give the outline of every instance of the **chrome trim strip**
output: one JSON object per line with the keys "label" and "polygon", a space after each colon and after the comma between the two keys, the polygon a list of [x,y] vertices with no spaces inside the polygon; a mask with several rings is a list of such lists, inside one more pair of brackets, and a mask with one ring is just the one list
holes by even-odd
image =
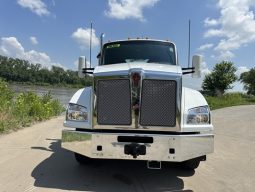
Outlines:
{"label": "chrome trim strip", "polygon": [[[129,74],[131,85],[131,93],[132,111],[132,121],[134,124],[134,128],[137,129],[139,128],[139,122],[140,108],[141,96],[140,98],[141,92],[141,88],[142,80],[140,71],[136,69],[131,69],[133,70],[130,70]],[[136,83],[133,78],[134,75],[138,75],[139,79],[137,83],[137,85],[135,85]]]}

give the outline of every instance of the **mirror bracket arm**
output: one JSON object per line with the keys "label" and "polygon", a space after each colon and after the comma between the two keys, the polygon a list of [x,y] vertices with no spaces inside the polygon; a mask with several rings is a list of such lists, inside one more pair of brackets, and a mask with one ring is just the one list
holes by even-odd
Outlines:
{"label": "mirror bracket arm", "polygon": [[83,68],[82,71],[84,74],[93,74],[93,72],[95,68]]}
{"label": "mirror bracket arm", "polygon": [[182,70],[194,70],[196,68],[194,67],[190,67],[186,68],[182,68]]}
{"label": "mirror bracket arm", "polygon": [[193,69],[192,71],[188,71],[182,72],[183,75],[195,73],[195,71]]}
{"label": "mirror bracket arm", "polygon": [[182,73],[183,75],[195,73],[195,67],[189,67],[187,68],[182,68],[183,72]]}

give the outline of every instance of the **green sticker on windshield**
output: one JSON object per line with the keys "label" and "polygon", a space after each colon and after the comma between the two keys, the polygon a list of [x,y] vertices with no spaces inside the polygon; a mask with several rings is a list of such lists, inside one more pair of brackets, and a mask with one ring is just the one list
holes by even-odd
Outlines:
{"label": "green sticker on windshield", "polygon": [[120,44],[113,44],[109,45],[106,47],[107,49],[110,48],[116,48],[120,47]]}

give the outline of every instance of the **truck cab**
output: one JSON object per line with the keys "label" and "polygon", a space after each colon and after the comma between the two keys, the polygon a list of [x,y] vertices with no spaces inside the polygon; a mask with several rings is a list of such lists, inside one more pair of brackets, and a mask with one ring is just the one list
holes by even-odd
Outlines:
{"label": "truck cab", "polygon": [[200,74],[201,56],[193,56],[193,68],[183,68],[179,66],[176,47],[174,42],[148,39],[130,39],[105,43],[102,47],[99,56],[99,64],[94,68],[88,68],[84,63],[84,59],[80,58],[80,77],[85,76],[87,72],[93,75],[93,86],[78,90],[71,99],[67,108],[64,124],[66,128],[62,130],[62,147],[74,152],[77,161],[83,163],[93,159],[112,159],[147,160],[149,168],[161,168],[161,161],[176,162],[182,162],[184,166],[190,169],[198,168],[199,162],[206,159],[206,155],[213,152],[214,138],[210,109],[205,99],[200,92],[182,86],[182,76],[187,73]]}

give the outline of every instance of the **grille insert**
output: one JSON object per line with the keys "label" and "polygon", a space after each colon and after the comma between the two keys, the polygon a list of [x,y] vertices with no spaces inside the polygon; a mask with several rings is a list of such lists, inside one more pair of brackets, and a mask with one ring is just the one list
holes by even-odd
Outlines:
{"label": "grille insert", "polygon": [[128,79],[114,79],[110,80],[98,80],[97,99],[97,120],[98,124],[105,125],[131,125],[131,95],[130,80]]}
{"label": "grille insert", "polygon": [[176,81],[168,80],[143,80],[142,88],[142,92],[140,112],[140,125],[145,126],[161,126],[174,127],[176,124]]}

